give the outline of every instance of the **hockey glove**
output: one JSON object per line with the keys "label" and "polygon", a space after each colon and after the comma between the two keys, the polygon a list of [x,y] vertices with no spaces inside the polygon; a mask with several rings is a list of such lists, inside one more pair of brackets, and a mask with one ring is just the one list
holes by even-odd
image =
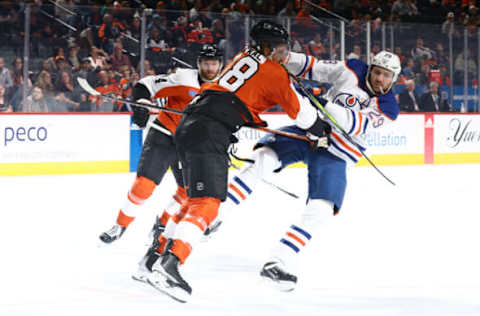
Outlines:
{"label": "hockey glove", "polygon": [[[132,121],[141,128],[145,127],[149,119],[149,109],[138,106],[133,106],[132,108],[133,112]],[[136,102],[148,104],[151,104],[151,102],[145,99],[141,99]]]}
{"label": "hockey glove", "polygon": [[311,146],[314,151],[322,149],[327,149],[330,144],[330,140],[331,126],[319,117],[318,116],[316,120],[311,127],[306,130],[307,131],[306,136],[312,141]]}

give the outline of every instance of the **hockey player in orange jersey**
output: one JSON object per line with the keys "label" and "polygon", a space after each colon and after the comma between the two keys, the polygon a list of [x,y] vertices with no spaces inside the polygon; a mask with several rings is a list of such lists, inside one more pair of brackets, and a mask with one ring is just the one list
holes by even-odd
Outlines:
{"label": "hockey player in orange jersey", "polygon": [[[164,112],[160,112],[159,116],[150,124],[150,128],[144,143],[137,171],[137,176],[125,200],[124,205],[118,213],[116,222],[110,230],[103,232],[100,236],[101,242],[108,244],[120,238],[130,224],[135,218],[141,206],[152,194],[155,188],[161,181],[170,166],[178,186],[176,192],[167,204],[161,217],[157,217],[156,230],[160,227],[164,227],[170,216],[179,210],[180,205],[186,197],[181,171],[179,167],[173,135],[181,118],[181,115]],[[140,80],[133,89],[132,94],[135,101],[151,105],[151,99],[162,98],[168,98],[166,107],[182,111],[199,91],[202,84],[215,80],[222,69],[223,52],[214,45],[207,44],[202,47],[197,60],[198,69],[179,69],[174,73],[167,75],[148,76]],[[133,107],[133,113],[132,121],[143,129],[147,124],[149,117],[148,109],[139,107]]]}
{"label": "hockey player in orange jersey", "polygon": [[178,269],[179,265],[185,262],[206,229],[216,218],[220,202],[225,200],[227,192],[228,160],[227,149],[231,142],[232,134],[243,126],[262,126],[266,124],[257,116],[262,111],[279,104],[297,126],[318,137],[328,137],[330,126],[320,118],[315,107],[311,105],[309,100],[296,91],[285,69],[279,63],[288,55],[288,33],[281,25],[267,21],[261,21],[254,26],[251,33],[251,45],[237,55],[234,59],[222,72],[217,81],[203,85],[199,96],[187,107],[174,136],[183,171],[188,198],[175,218],[167,223],[162,241],[158,250],[162,255],[152,254],[148,263],[152,268],[152,273],[148,275],[148,282],[160,291],[182,302],[186,302],[193,291],[190,286],[182,277]]}

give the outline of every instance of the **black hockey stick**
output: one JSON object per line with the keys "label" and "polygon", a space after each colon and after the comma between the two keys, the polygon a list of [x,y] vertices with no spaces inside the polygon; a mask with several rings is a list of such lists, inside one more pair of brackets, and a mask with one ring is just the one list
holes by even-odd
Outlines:
{"label": "black hockey stick", "polygon": [[295,81],[304,94],[308,97],[311,102],[317,106],[324,116],[324,118],[328,120],[337,130],[346,139],[357,148],[362,155],[379,174],[394,186],[396,184],[384,174],[371,160],[365,153],[361,146],[347,133],[331,115],[319,101],[307,90],[296,76],[289,72],[287,68],[282,63],[282,65],[287,72],[290,77]]}

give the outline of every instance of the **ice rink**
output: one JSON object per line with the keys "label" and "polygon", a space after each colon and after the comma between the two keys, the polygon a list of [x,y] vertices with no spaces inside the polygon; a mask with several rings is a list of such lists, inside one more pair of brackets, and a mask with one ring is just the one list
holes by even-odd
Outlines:
{"label": "ice rink", "polygon": [[196,248],[183,270],[183,275],[193,288],[193,295],[189,303],[181,304],[161,294],[151,287],[133,281],[130,276],[146,249],[147,236],[156,213],[161,211],[166,197],[174,191],[173,177],[169,174],[120,241],[102,249],[97,247],[98,234],[111,227],[133,181],[135,174],[110,174],[0,178],[1,206],[0,315],[16,316],[23,315],[73,316],[192,315],[249,315],[326,315],[411,316],[424,315],[441,316],[480,315],[480,165],[435,165],[383,167],[383,171],[398,183],[394,188],[370,167],[355,167],[350,170],[348,188],[342,211],[328,226],[314,234],[312,241],[304,253],[297,289],[289,293],[280,293],[261,282],[258,271],[289,224],[303,209],[306,186],[306,169],[289,169],[269,180],[302,196],[298,201],[263,183],[258,186],[250,199],[235,211],[212,239]]}

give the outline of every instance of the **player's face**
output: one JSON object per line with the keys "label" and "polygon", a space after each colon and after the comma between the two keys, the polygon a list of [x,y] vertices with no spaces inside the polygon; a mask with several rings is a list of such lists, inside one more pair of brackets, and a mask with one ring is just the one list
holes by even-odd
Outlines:
{"label": "player's face", "polygon": [[386,92],[384,91],[387,91],[391,84],[393,80],[393,72],[383,68],[376,66],[375,66],[371,69],[370,76],[370,84],[373,90],[377,93],[382,94]]}
{"label": "player's face", "polygon": [[201,60],[199,64],[200,65],[200,69],[199,70],[204,78],[208,80],[213,80],[218,74],[219,73],[221,64],[219,60]]}
{"label": "player's face", "polygon": [[272,60],[278,63],[282,63],[287,57],[289,52],[289,48],[288,44],[277,44],[273,49],[270,56]]}

